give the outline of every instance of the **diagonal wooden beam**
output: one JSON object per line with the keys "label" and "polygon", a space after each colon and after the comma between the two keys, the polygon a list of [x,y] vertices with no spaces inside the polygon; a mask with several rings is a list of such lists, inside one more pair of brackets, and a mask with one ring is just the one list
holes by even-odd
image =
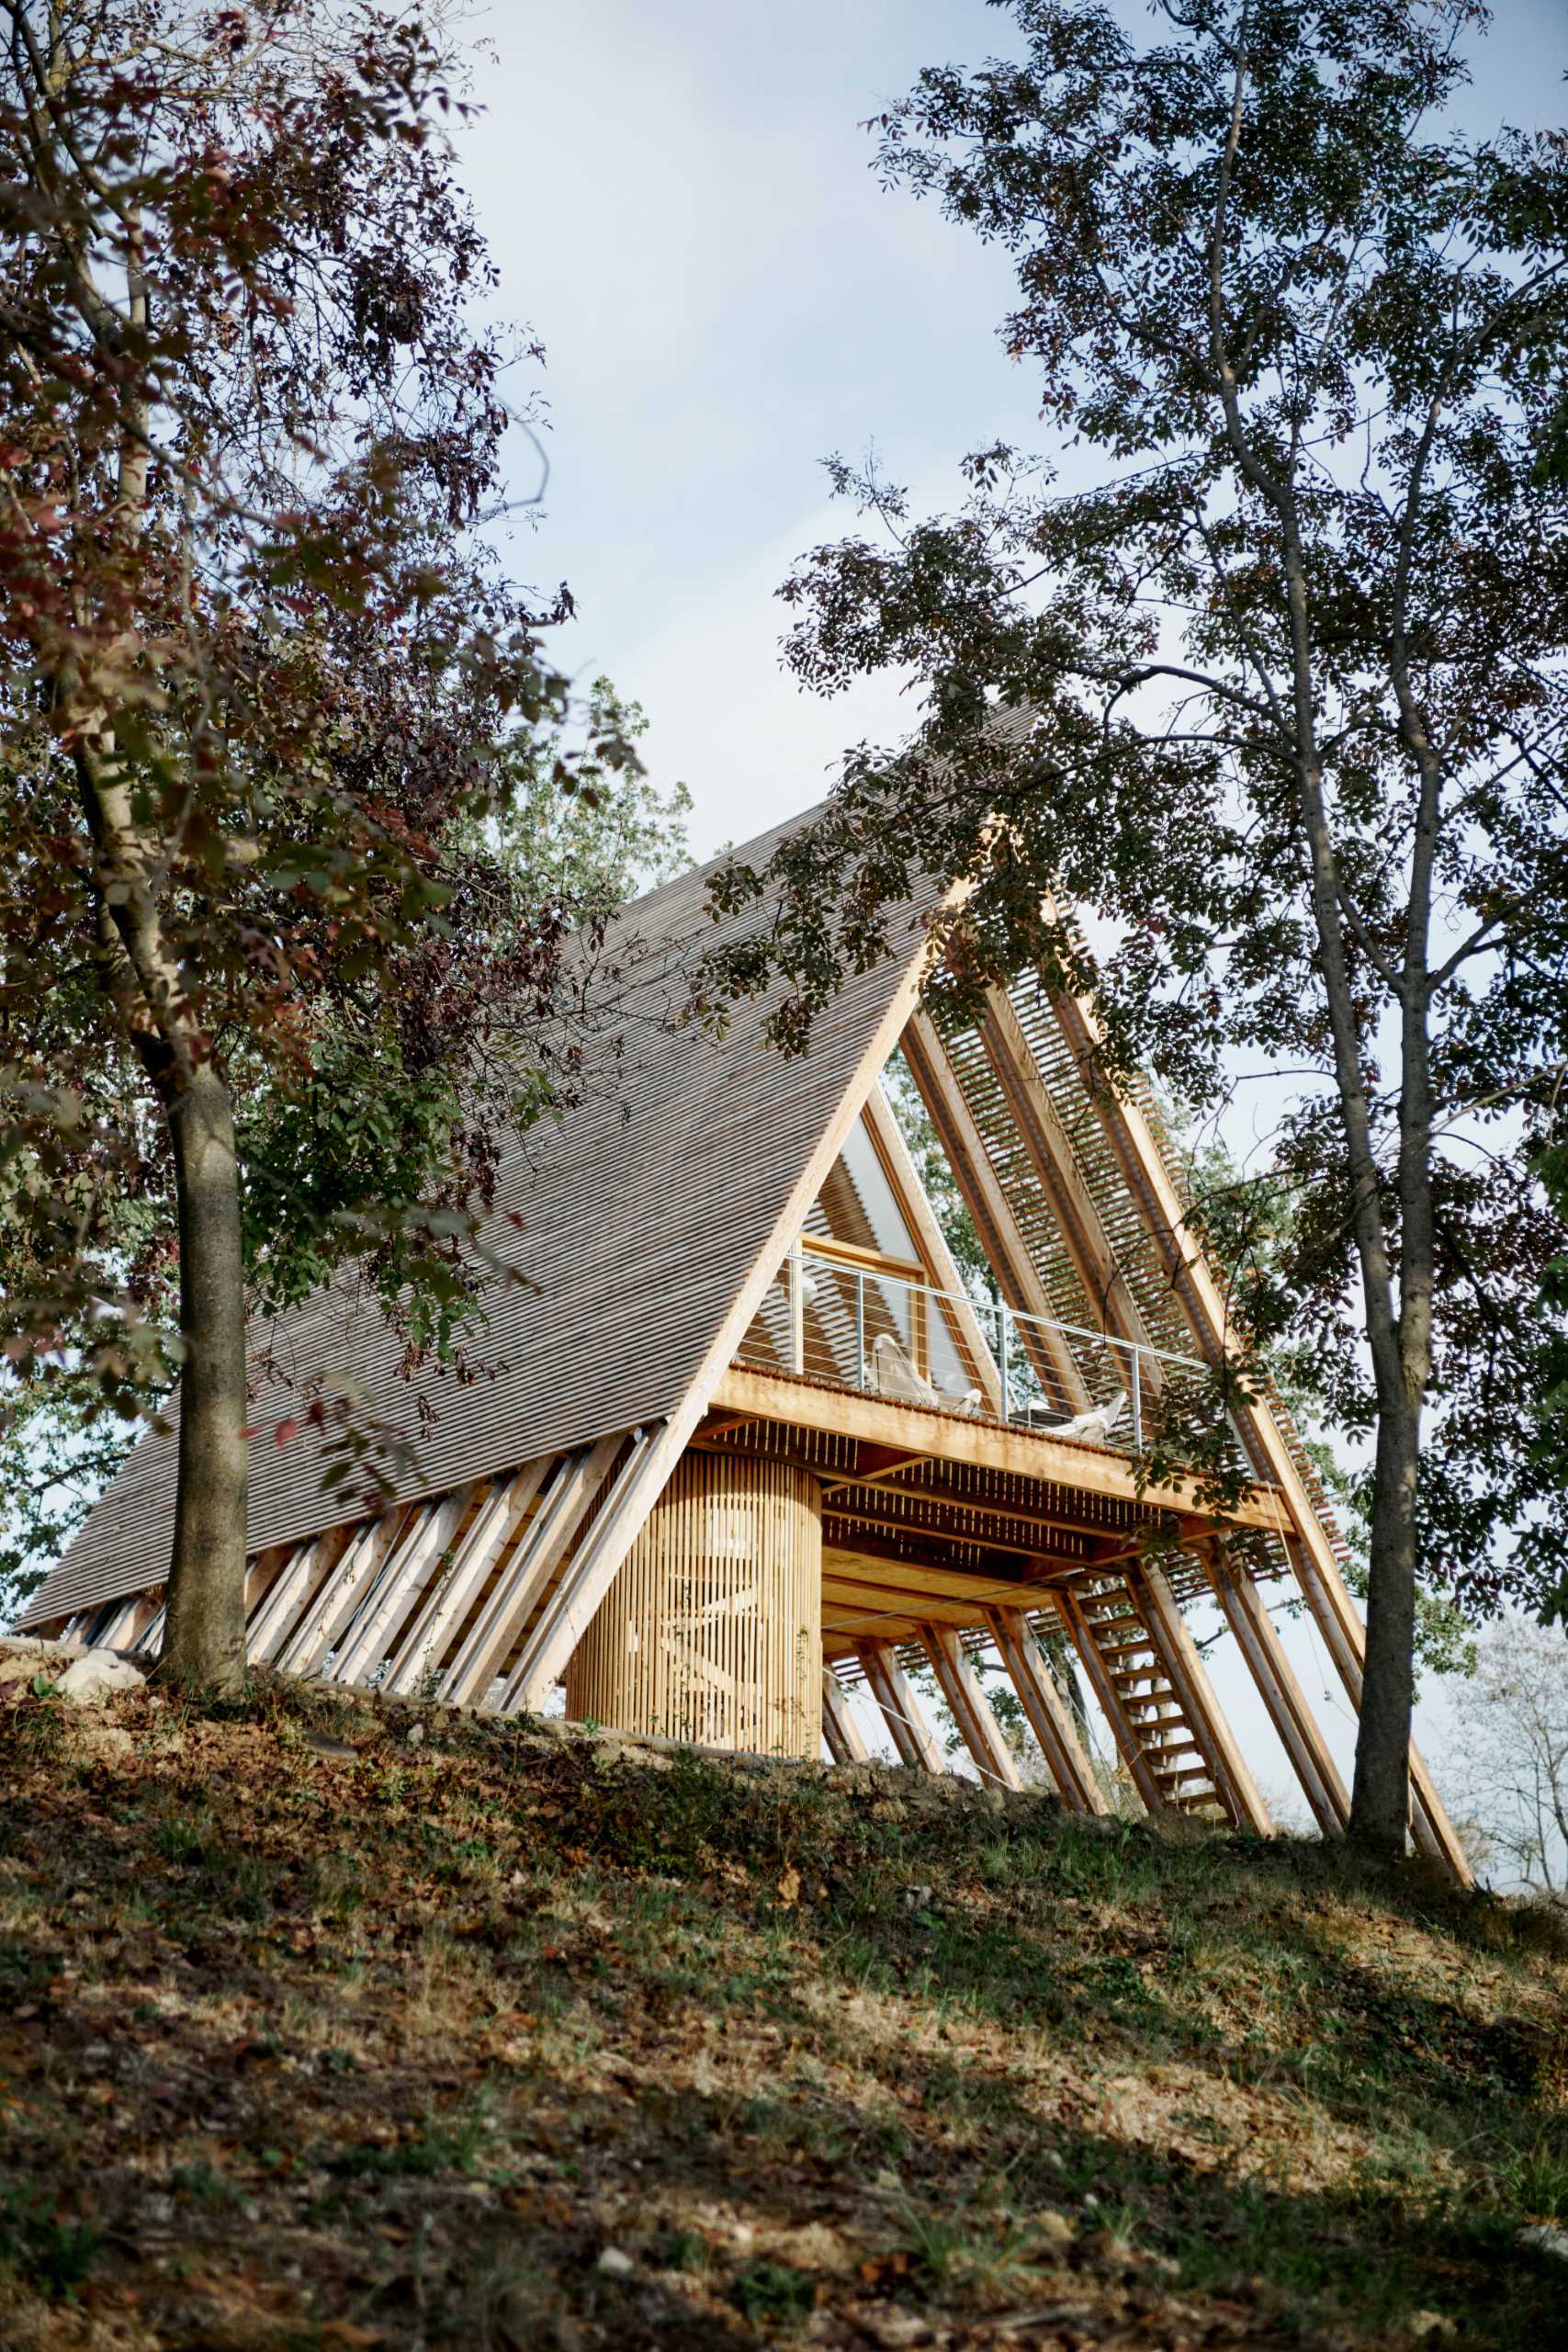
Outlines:
{"label": "diagonal wooden beam", "polygon": [[891,1644],[874,1639],[857,1639],[853,1645],[901,1762],[940,1776],[946,1770],[943,1758]]}
{"label": "diagonal wooden beam", "polygon": [[494,1564],[536,1496],[555,1458],[546,1454],[524,1464],[508,1478],[497,1482],[480,1502],[457,1546],[446,1574],[434,1582],[389,1664],[382,1687],[389,1694],[405,1695],[416,1690],[424,1676],[439,1668]]}
{"label": "diagonal wooden beam", "polygon": [[1128,1592],[1156,1645],[1188,1725],[1200,1748],[1220,1796],[1235,1825],[1262,1837],[1273,1836],[1273,1824],[1229,1726],[1163,1568],[1152,1558],[1128,1560],[1122,1570]]}
{"label": "diagonal wooden beam", "polygon": [[[439,1696],[459,1703],[481,1703],[506,1663],[600,1496],[626,1442],[618,1431],[560,1457],[513,1554],[445,1672]],[[503,1712],[515,1703],[510,1683],[499,1702]]]}
{"label": "diagonal wooden beam", "polygon": [[869,1754],[853,1714],[851,1703],[836,1674],[825,1665],[822,1675],[822,1719],[823,1734],[835,1762],[843,1765],[869,1761]]}
{"label": "diagonal wooden beam", "polygon": [[1039,1644],[1022,1610],[988,1606],[984,1617],[1035,1737],[1068,1808],[1079,1813],[1104,1816],[1109,1809],[1070,1713],[1058,1692]]}
{"label": "diagonal wooden beam", "polygon": [[[1151,1336],[1107,1235],[1099,1210],[1010,999],[1001,989],[987,990],[987,1008],[976,1032],[1005,1098],[1016,1129],[1073,1263],[1093,1318],[1102,1320],[1109,1333],[1130,1342],[1152,1345]],[[1158,1386],[1160,1376],[1158,1358],[1148,1357],[1141,1367],[1151,1389]]]}
{"label": "diagonal wooden beam", "polygon": [[1231,1566],[1219,1543],[1196,1546],[1223,1611],[1323,1834],[1330,1838],[1342,1834],[1348,1822],[1348,1798],[1335,1761],[1291,1664],[1256,1583],[1243,1566]]}
{"label": "diagonal wooden beam", "polygon": [[991,1706],[956,1631],[929,1622],[920,1625],[918,1635],[931,1665],[945,1701],[983,1780],[1014,1790],[1022,1788],[1021,1777]]}
{"label": "diagonal wooden beam", "polygon": [[1045,1329],[1026,1323],[1021,1332],[1046,1393],[1065,1396],[1073,1413],[1086,1408],[1092,1401],[1065,1336],[1056,1331],[1054,1304],[1040,1276],[1028,1244],[971,1115],[939,1033],[924,1012],[914,1014],[901,1039],[904,1057],[1003,1296],[1015,1312],[1041,1319]]}
{"label": "diagonal wooden beam", "polygon": [[878,1084],[867,1098],[864,1119],[899,1207],[922,1253],[927,1281],[947,1299],[957,1328],[960,1357],[994,1414],[1001,1411],[1002,1387],[995,1356],[941,1227],[933,1213],[897,1120]]}
{"label": "diagonal wooden beam", "polygon": [[410,1506],[401,1505],[355,1528],[337,1565],[277,1657],[278,1670],[303,1676],[310,1674],[349,1624],[410,1515]]}
{"label": "diagonal wooden beam", "polygon": [[365,1594],[359,1611],[346,1630],[327,1679],[346,1684],[367,1681],[383,1659],[457,1534],[473,1498],[472,1488],[462,1488],[432,1499],[413,1510]]}

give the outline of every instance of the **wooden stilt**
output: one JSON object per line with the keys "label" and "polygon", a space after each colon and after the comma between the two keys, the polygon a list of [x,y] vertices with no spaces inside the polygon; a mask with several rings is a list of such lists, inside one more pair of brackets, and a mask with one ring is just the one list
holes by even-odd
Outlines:
{"label": "wooden stilt", "polygon": [[856,1651],[901,1762],[941,1776],[946,1770],[944,1760],[891,1644],[867,1640],[855,1642]]}
{"label": "wooden stilt", "polygon": [[418,1689],[424,1675],[438,1668],[501,1551],[514,1532],[555,1460],[546,1455],[525,1464],[486,1494],[457,1544],[448,1571],[428,1593],[388,1667],[382,1688],[392,1694],[405,1695]]}
{"label": "wooden stilt", "polygon": [[822,1723],[823,1734],[835,1762],[846,1765],[869,1761],[868,1752],[846,1693],[831,1668],[824,1666],[822,1677]]}
{"label": "wooden stilt", "polygon": [[1289,1660],[1257,1586],[1243,1566],[1232,1567],[1218,1543],[1196,1546],[1226,1620],[1293,1768],[1322,1833],[1328,1838],[1342,1833],[1348,1821],[1348,1798],[1334,1759]]}
{"label": "wooden stilt", "polygon": [[1224,1805],[1235,1825],[1266,1838],[1273,1834],[1272,1821],[1230,1730],[1164,1570],[1153,1559],[1124,1562],[1123,1572],[1130,1593],[1157,1646],[1168,1675]]}
{"label": "wooden stilt", "polygon": [[[616,1433],[560,1457],[541,1496],[538,1510],[525,1530],[515,1554],[443,1676],[440,1696],[461,1703],[482,1704],[599,1497],[625,1441]],[[503,1711],[515,1707],[521,1688],[515,1674],[500,1699]],[[537,1707],[543,1692],[524,1702]]]}
{"label": "wooden stilt", "polygon": [[287,1564],[253,1615],[247,1634],[247,1654],[252,1665],[272,1662],[284,1645],[297,1620],[345,1550],[353,1530],[344,1525],[297,1546]]}
{"label": "wooden stilt", "polygon": [[385,1558],[378,1577],[367,1589],[359,1611],[345,1631],[328,1679],[347,1684],[367,1682],[387,1654],[460,1527],[471,1499],[471,1489],[462,1488],[425,1503],[413,1510]]}
{"label": "wooden stilt", "polygon": [[1069,1809],[1100,1816],[1109,1811],[1070,1712],[1061,1698],[1024,1611],[987,1607],[984,1616],[1045,1760]]}
{"label": "wooden stilt", "polygon": [[1077,1594],[1068,1585],[1053,1591],[1053,1600],[1075,1644],[1091,1688],[1115,1738],[1118,1749],[1147,1811],[1154,1815],[1167,1809],[1167,1796],[1153,1770],[1125,1702],[1096,1641]]}
{"label": "wooden stilt", "polygon": [[1014,1758],[957,1632],[951,1627],[922,1623],[919,1634],[949,1709],[984,1781],[1011,1789],[1021,1789],[1022,1781]]}
{"label": "wooden stilt", "polygon": [[276,1658],[279,1670],[304,1676],[311,1673],[349,1625],[410,1515],[409,1506],[400,1506],[359,1525],[309,1613],[303,1618]]}

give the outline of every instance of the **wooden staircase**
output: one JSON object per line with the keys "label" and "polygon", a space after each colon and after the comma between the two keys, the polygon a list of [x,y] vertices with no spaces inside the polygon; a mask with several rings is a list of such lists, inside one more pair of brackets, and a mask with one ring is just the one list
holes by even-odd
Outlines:
{"label": "wooden staircase", "polygon": [[1059,1605],[1141,1797],[1151,1811],[1164,1809],[1210,1816],[1230,1815],[1201,1742],[1135,1597],[1122,1577],[1109,1574],[1083,1581],[1058,1597]]}

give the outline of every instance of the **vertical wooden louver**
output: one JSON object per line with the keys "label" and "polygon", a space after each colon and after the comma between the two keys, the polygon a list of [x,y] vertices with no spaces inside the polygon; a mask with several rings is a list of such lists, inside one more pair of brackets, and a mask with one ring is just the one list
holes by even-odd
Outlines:
{"label": "vertical wooden louver", "polygon": [[786,1462],[693,1450],[682,1457],[571,1659],[567,1677],[568,1715],[621,1729],[737,1751],[817,1758],[821,1739],[821,1504],[817,1479]]}

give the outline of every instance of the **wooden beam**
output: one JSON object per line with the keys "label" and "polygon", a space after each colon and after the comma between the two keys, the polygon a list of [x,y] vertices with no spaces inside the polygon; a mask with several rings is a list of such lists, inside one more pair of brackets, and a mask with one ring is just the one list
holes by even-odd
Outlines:
{"label": "wooden beam", "polygon": [[1273,1836],[1273,1824],[1224,1716],[1163,1568],[1151,1558],[1126,1562],[1123,1570],[1127,1589],[1155,1643],[1190,1732],[1198,1743],[1215,1786],[1235,1826],[1265,1838]]}
{"label": "wooden beam", "polygon": [[285,1645],[297,1619],[337,1563],[354,1531],[351,1525],[340,1525],[298,1545],[253,1617],[247,1630],[247,1658],[253,1666],[272,1662]]}
{"label": "wooden beam", "polygon": [[414,1508],[385,1560],[378,1578],[367,1589],[359,1614],[350,1623],[328,1679],[347,1684],[368,1679],[388,1652],[448,1546],[457,1536],[473,1499],[474,1490],[465,1487]]}
{"label": "wooden beam", "polygon": [[[556,1459],[532,1519],[526,1522],[511,1558],[504,1560],[492,1589],[444,1669],[438,1695],[456,1703],[482,1704],[547,1592],[550,1583],[600,1497],[626,1442],[622,1434],[614,1432],[592,1445],[576,1449]],[[503,1711],[516,1702],[511,1681],[500,1700]]]}
{"label": "wooden beam", "polygon": [[[1128,1341],[1150,1346],[1153,1339],[1118,1261],[1092,1195],[1010,999],[1001,989],[991,988],[977,1033],[1088,1301],[1091,1320],[1102,1321],[1108,1332]],[[1151,1389],[1159,1384],[1158,1358],[1146,1358],[1142,1368]]]}
{"label": "wooden beam", "polygon": [[876,1639],[857,1640],[854,1646],[901,1762],[941,1776],[945,1772],[944,1761],[891,1644]]}
{"label": "wooden beam", "polygon": [[960,1356],[993,1413],[1000,1414],[1002,1400],[1001,1383],[994,1354],[942,1228],[931,1208],[902,1133],[879,1083],[866,1099],[865,1122],[897,1201],[920,1249],[931,1285],[952,1302],[951,1311],[958,1327]]}
{"label": "wooden beam", "polygon": [[1348,1822],[1348,1799],[1335,1761],[1292,1668],[1257,1586],[1244,1566],[1232,1568],[1218,1542],[1196,1546],[1220,1605],[1324,1836],[1332,1838],[1342,1833]]}
{"label": "wooden beam", "polygon": [[485,1579],[533,1502],[556,1458],[546,1454],[524,1464],[508,1478],[496,1483],[484,1498],[456,1547],[446,1575],[430,1590],[389,1662],[381,1688],[390,1695],[406,1695],[416,1690],[425,1674],[438,1668],[484,1585]]}
{"label": "wooden beam", "polygon": [[1015,1311],[1040,1319],[1044,1328],[1025,1324],[1021,1333],[1047,1394],[1062,1393],[1076,1413],[1092,1403],[1066,1338],[1056,1330],[1055,1306],[1034,1264],[1032,1255],[964,1098],[940,1035],[927,1015],[917,1012],[908,1025],[902,1042],[905,1058],[1004,1298]]}
{"label": "wooden beam", "polygon": [[309,1675],[348,1626],[410,1515],[410,1506],[400,1505],[356,1527],[334,1570],[277,1658],[279,1670],[301,1676]]}
{"label": "wooden beam", "polygon": [[1053,1593],[1052,1600],[1072,1637],[1094,1694],[1109,1724],[1122,1758],[1148,1812],[1153,1815],[1168,1809],[1166,1793],[1156,1778],[1122,1694],[1113,1679],[1077,1594],[1069,1585]]}
{"label": "wooden beam", "polygon": [[[1148,1121],[1139,1105],[1113,1092],[1098,1075],[1099,1032],[1089,1007],[1073,997],[1052,996],[1052,1007],[1145,1226],[1165,1260],[1168,1280],[1202,1355],[1215,1363],[1243,1353],[1225,1303]],[[1283,1430],[1268,1399],[1236,1415],[1254,1469],[1279,1490],[1291,1521],[1288,1552],[1300,1586],[1359,1714],[1365,1629],[1343,1579],[1332,1544]],[[1410,1753],[1413,1828],[1421,1849],[1440,1860],[1461,1886],[1474,1885],[1473,1874],[1420,1751],[1412,1740]]]}
{"label": "wooden beam", "polygon": [[822,1724],[824,1736],[836,1764],[845,1765],[869,1761],[869,1754],[853,1714],[852,1705],[836,1674],[825,1665],[822,1675]]}
{"label": "wooden beam", "polygon": [[1069,1710],[1057,1690],[1039,1643],[1022,1610],[992,1607],[986,1610],[986,1622],[1044,1758],[1070,1811],[1103,1816],[1110,1811]]}
{"label": "wooden beam", "polygon": [[1281,1511],[1269,1490],[1255,1490],[1232,1508],[1212,1513],[1204,1511],[1193,1482],[1177,1478],[1140,1486],[1134,1463],[1111,1452],[1050,1436],[852,1391],[829,1390],[749,1366],[731,1365],[716,1382],[714,1396],[720,1404],[776,1423],[840,1432],[870,1443],[903,1448],[913,1458],[956,1461],[1132,1504],[1141,1509],[1190,1513],[1209,1522],[1280,1530]]}
{"label": "wooden beam", "polygon": [[882,1458],[874,1460],[870,1467],[858,1466],[853,1475],[827,1478],[821,1483],[824,1499],[842,1490],[872,1486],[895,1476],[905,1469],[920,1464],[927,1457],[894,1448],[883,1449],[861,1449],[862,1453],[880,1454]]}
{"label": "wooden beam", "polygon": [[997,1536],[963,1535],[910,1521],[855,1509],[851,1502],[837,1499],[825,1506],[825,1516],[852,1526],[862,1526],[883,1537],[896,1540],[900,1536],[940,1542],[946,1540],[976,1544],[989,1552],[1022,1558],[1063,1567],[1078,1567],[1087,1565],[1079,1561],[1043,1555],[1037,1544],[1018,1543]]}
{"label": "wooden beam", "polygon": [[1048,1597],[1049,1588],[1010,1576],[997,1576],[904,1556],[890,1550],[862,1550],[858,1543],[846,1545],[825,1544],[823,1556],[824,1576],[863,1584],[873,1590],[890,1589],[931,1597],[967,1607],[974,1612],[966,1622],[976,1625],[987,1604],[1034,1603],[1035,1593]]}
{"label": "wooden beam", "polygon": [[929,1622],[919,1627],[919,1638],[935,1673],[944,1699],[983,1780],[1014,1790],[1022,1788],[1021,1778],[989,1702],[956,1632]]}

